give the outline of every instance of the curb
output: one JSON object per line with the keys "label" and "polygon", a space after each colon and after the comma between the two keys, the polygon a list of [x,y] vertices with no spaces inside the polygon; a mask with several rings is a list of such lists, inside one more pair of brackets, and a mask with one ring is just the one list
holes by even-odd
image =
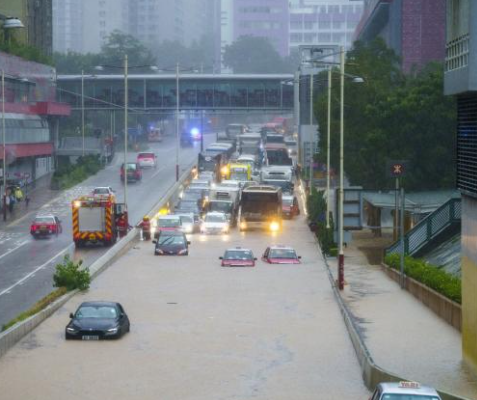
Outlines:
{"label": "curb", "polygon": [[[12,347],[25,336],[31,332],[39,325],[48,318],[78,293],[77,289],[64,295],[36,314],[23,321],[19,322],[4,332],[0,332],[0,359]],[[107,269],[116,259],[131,249],[136,242],[139,235],[139,228],[133,228],[129,233],[92,264],[88,267],[92,280],[94,279]],[[168,202],[177,189],[182,185],[190,178],[191,170],[193,164],[190,164],[177,182],[173,184],[147,215],[153,215]]]}
{"label": "curb", "polygon": [[[363,339],[355,325],[346,304],[344,302],[339,291],[336,286],[335,281],[330,269],[327,259],[322,252],[317,239],[315,235],[313,235],[316,244],[320,255],[326,266],[326,269],[334,295],[342,315],[362,371],[362,377],[366,387],[372,392],[378,383],[383,382],[390,382],[409,381],[409,380],[386,370],[378,366],[374,361]],[[470,400],[469,398],[462,397],[436,389],[443,400]]]}

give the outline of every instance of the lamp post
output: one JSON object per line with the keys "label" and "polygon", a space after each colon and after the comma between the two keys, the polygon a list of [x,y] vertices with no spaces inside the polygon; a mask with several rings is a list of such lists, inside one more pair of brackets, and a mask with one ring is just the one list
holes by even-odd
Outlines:
{"label": "lamp post", "polygon": [[124,199],[125,209],[127,212],[127,191],[128,187],[127,176],[127,166],[128,144],[128,56],[129,55],[125,54],[124,59],[124,89],[125,87],[124,100],[125,109],[124,118]]}
{"label": "lamp post", "polygon": [[313,105],[314,101],[313,94],[314,87],[313,82],[313,70],[311,70],[310,77],[310,135],[311,133],[310,142],[310,149],[309,172],[309,187],[310,193],[311,195],[311,191],[313,184],[313,167],[314,159],[313,161],[314,152],[313,129]]}
{"label": "lamp post", "polygon": [[81,73],[81,106],[82,132],[82,155],[84,158],[85,154],[85,117],[84,96],[84,70],[82,70]]}
{"label": "lamp post", "polygon": [[179,81],[179,74],[180,70],[179,67],[179,63],[177,63],[176,66],[176,169],[175,167],[176,173],[176,182],[179,181],[179,156],[180,136],[179,132],[180,126],[180,114],[179,116],[180,110],[180,104]]}
{"label": "lamp post", "polygon": [[331,95],[332,75],[332,71],[330,66],[328,69],[328,96],[327,125],[327,200],[326,223],[326,228],[329,229],[330,227],[330,167],[330,156],[331,124]]}
{"label": "lamp post", "polygon": [[6,142],[5,119],[5,73],[3,68],[1,72],[2,100],[2,132],[3,154],[3,198],[2,196],[3,202],[3,219],[5,222],[7,218],[6,201],[6,195],[7,195],[6,191],[7,187],[6,168]]}
{"label": "lamp post", "polygon": [[344,229],[343,225],[344,221],[344,212],[343,208],[344,204],[344,89],[345,67],[345,51],[343,45],[340,49],[340,154],[339,158],[340,174],[339,203],[339,245],[338,268],[338,284],[339,290],[344,290],[344,258],[343,241]]}

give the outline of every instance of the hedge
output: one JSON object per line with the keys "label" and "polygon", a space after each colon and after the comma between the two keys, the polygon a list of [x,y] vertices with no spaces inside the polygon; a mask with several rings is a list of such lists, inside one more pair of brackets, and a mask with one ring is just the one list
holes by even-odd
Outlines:
{"label": "hedge", "polygon": [[90,176],[94,175],[102,169],[102,167],[99,156],[88,155],[84,157],[79,157],[76,164],[67,164],[59,167],[52,176],[52,188],[60,190],[70,188],[82,182]]}
{"label": "hedge", "polygon": [[330,215],[330,228],[326,228],[326,201],[324,197],[324,191],[318,191],[313,186],[311,193],[307,198],[308,219],[310,228],[314,228],[314,232],[317,237],[323,252],[327,255],[332,256],[336,255],[336,246],[333,235],[334,225]]}
{"label": "hedge", "polygon": [[[461,280],[457,277],[448,273],[436,266],[428,263],[423,260],[405,256],[404,271],[406,275],[425,285],[451,300],[461,304],[462,297],[461,290]],[[400,269],[400,254],[393,254],[386,256],[385,261],[391,268],[398,270]]]}

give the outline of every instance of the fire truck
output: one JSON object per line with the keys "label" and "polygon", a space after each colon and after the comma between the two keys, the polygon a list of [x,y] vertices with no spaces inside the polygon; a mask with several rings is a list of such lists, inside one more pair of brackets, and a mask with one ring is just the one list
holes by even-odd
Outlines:
{"label": "fire truck", "polygon": [[82,247],[87,243],[91,243],[96,244],[101,243],[107,246],[113,245],[116,241],[118,233],[117,228],[118,219],[122,218],[126,215],[124,205],[115,202],[114,196],[108,195],[95,195],[93,196],[81,196],[72,202],[72,215],[73,237],[76,247]]}

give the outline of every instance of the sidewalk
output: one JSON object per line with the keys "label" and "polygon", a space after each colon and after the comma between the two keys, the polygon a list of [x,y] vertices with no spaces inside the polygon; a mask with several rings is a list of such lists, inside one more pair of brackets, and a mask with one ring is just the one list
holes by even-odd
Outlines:
{"label": "sidewalk", "polygon": [[15,204],[13,212],[11,213],[7,210],[7,220],[3,222],[3,210],[0,210],[0,230],[4,230],[24,216],[29,213],[34,213],[40,209],[45,204],[59,196],[63,192],[59,190],[50,190],[51,173],[39,179],[29,186],[28,193],[30,200],[28,207],[26,205],[25,201]]}
{"label": "sidewalk", "polygon": [[[473,375],[462,362],[461,341],[460,333],[437,316],[428,308],[406,291],[401,290],[399,285],[385,275],[379,265],[370,265],[364,252],[377,243],[369,232],[363,231],[354,234],[353,241],[345,251],[345,274],[346,286],[342,296],[371,355],[378,366],[407,379],[421,382],[445,391],[472,399],[477,399],[477,376]],[[337,274],[337,263],[335,259],[328,259],[328,263],[335,278]]]}

